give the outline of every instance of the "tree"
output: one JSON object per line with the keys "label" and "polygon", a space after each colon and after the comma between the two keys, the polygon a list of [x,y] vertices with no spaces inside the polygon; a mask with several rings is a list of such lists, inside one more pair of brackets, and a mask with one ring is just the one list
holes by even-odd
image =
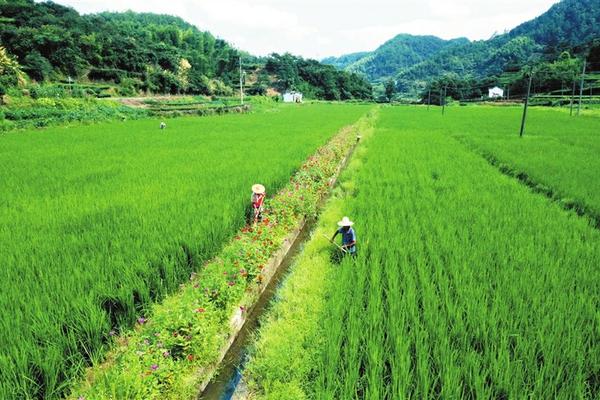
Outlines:
{"label": "tree", "polygon": [[389,103],[390,102],[391,102],[393,98],[395,91],[395,84],[394,80],[390,79],[386,81],[385,86],[385,95]]}
{"label": "tree", "polygon": [[189,74],[191,67],[191,65],[187,59],[182,58],[179,63],[177,71],[177,77],[179,81],[181,88],[186,92],[189,87]]}
{"label": "tree", "polygon": [[9,55],[7,51],[4,47],[0,46],[0,76],[2,76],[3,83],[8,85],[21,86],[26,83],[25,75],[22,70],[20,65],[13,57]]}

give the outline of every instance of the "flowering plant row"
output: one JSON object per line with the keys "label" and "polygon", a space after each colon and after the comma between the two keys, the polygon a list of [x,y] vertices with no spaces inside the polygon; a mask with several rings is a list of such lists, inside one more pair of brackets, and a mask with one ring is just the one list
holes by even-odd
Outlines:
{"label": "flowering plant row", "polygon": [[72,393],[72,398],[83,399],[124,398],[196,398],[199,384],[206,379],[210,367],[216,363],[230,333],[230,318],[236,312],[242,312],[256,300],[257,289],[263,282],[263,267],[281,246],[288,235],[293,232],[307,215],[314,215],[322,198],[327,194],[341,162],[355,142],[356,125],[343,129],[304,163],[280,192],[266,201],[263,220],[257,224],[244,227],[224,248],[220,255],[204,265],[198,272],[191,275],[188,283],[181,285],[181,290],[153,308],[149,316],[140,316],[136,329],[116,339],[115,348],[109,353],[105,362],[89,369],[85,381]]}

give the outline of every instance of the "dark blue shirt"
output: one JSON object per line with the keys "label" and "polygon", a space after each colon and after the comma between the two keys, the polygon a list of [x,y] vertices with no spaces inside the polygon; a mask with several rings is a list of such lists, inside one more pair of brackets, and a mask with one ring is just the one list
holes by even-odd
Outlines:
{"label": "dark blue shirt", "polygon": [[[344,232],[344,228],[339,228],[338,231],[342,236],[342,244],[345,245],[349,244],[356,241],[356,235],[353,229],[351,228]],[[353,245],[347,249],[350,253],[354,253],[356,251],[356,247],[357,246]]]}

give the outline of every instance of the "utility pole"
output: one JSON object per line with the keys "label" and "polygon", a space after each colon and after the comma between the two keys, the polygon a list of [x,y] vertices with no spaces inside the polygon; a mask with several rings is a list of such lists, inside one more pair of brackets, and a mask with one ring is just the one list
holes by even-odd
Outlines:
{"label": "utility pole", "polygon": [[242,59],[240,54],[239,61],[239,77],[240,95],[241,105],[245,104],[244,103],[243,83],[243,78],[242,63]]}
{"label": "utility pole", "polygon": [[431,101],[431,86],[428,91],[428,98],[427,109],[429,112]]}
{"label": "utility pole", "polygon": [[442,115],[446,114],[445,113],[445,108],[447,92],[447,84],[444,88],[442,102]]}
{"label": "utility pole", "polygon": [[587,60],[584,60],[583,65],[582,73],[581,75],[580,90],[578,107],[577,112],[577,116],[579,116],[581,107],[583,92],[584,81],[586,68],[586,64]]}
{"label": "utility pole", "polygon": [[533,73],[530,70],[529,79],[527,93],[527,95],[525,101],[522,119],[520,133],[519,137],[523,137],[526,122],[526,118],[529,100],[532,82]]}
{"label": "utility pole", "polygon": [[576,87],[576,83],[575,76],[573,80],[572,90],[572,94],[570,104],[570,116],[573,116],[573,111],[574,99]]}

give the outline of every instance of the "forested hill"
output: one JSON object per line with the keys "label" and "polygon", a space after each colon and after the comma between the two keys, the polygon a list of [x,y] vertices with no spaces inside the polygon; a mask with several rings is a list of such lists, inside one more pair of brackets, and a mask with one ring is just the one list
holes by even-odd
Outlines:
{"label": "forested hill", "polygon": [[416,36],[405,34],[401,34],[388,41],[372,52],[355,53],[337,58],[333,57],[324,59],[323,62],[354,72],[362,74],[372,81],[378,81],[382,79],[393,75],[399,71],[426,60],[430,58],[444,49],[450,47],[469,43],[468,39],[464,38],[449,40],[444,40],[434,36]]}
{"label": "forested hill", "polygon": [[[399,90],[404,86],[412,85],[416,81],[427,81],[448,74],[463,76],[481,77],[497,75],[508,69],[517,69],[534,59],[555,56],[564,50],[571,51],[578,47],[583,48],[593,40],[600,38],[600,0],[563,0],[538,18],[524,23],[505,34],[497,35],[488,40],[470,42],[465,40],[444,47],[422,60],[405,64],[403,43],[398,44],[400,50],[381,53],[379,57],[368,60],[373,70],[385,72],[384,76],[376,76],[364,70],[365,76],[374,81],[393,78],[398,82]],[[360,61],[346,66],[346,70],[359,70],[354,67]],[[392,70],[385,67],[398,64],[398,69]]]}
{"label": "forested hill", "polygon": [[[263,94],[271,88],[281,91],[292,89],[303,90],[309,97],[334,99],[366,98],[371,96],[371,86],[360,76],[338,70],[331,66],[293,56],[257,58],[233,48],[225,41],[205,32],[177,17],[144,13],[108,13],[81,15],[73,9],[50,2],[36,3],[32,0],[0,1],[0,44],[31,80],[38,82],[73,81],[100,81],[116,84],[121,95],[132,95],[143,92],[167,93],[231,94],[239,83],[239,59],[241,55],[247,70],[247,89],[251,92]],[[0,86],[14,85],[16,80],[2,75]],[[271,69],[264,71],[269,60]]]}

